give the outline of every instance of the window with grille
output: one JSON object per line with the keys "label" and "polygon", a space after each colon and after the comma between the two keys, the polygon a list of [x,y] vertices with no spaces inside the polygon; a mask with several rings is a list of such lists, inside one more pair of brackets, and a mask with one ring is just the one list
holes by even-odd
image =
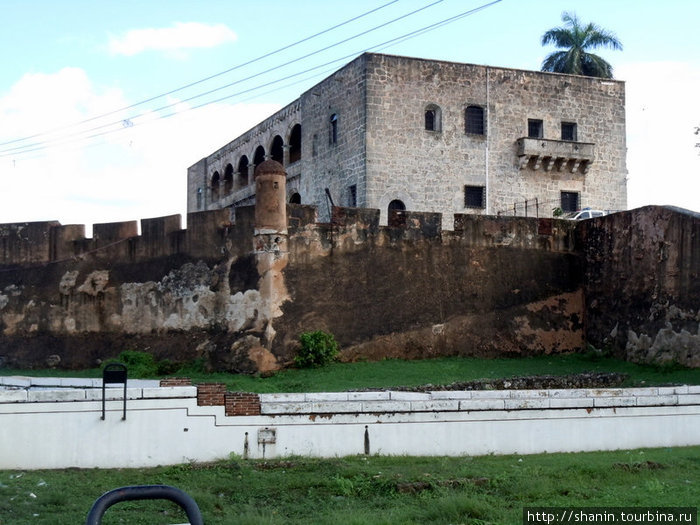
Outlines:
{"label": "window with grille", "polygon": [[561,122],[561,140],[570,141],[577,141],[577,127],[576,123],[566,122]]}
{"label": "window with grille", "polygon": [[474,186],[466,185],[464,188],[464,204],[465,208],[476,208],[481,209],[485,208],[485,186]]}
{"label": "window with grille", "polygon": [[472,105],[467,107],[465,111],[465,130],[467,134],[481,135],[485,135],[484,112],[484,108]]}
{"label": "window with grille", "polygon": [[571,192],[561,191],[561,207],[564,212],[568,212],[577,211],[579,208],[579,192]]}
{"label": "window with grille", "polygon": [[538,119],[528,119],[528,138],[543,138],[543,121]]}

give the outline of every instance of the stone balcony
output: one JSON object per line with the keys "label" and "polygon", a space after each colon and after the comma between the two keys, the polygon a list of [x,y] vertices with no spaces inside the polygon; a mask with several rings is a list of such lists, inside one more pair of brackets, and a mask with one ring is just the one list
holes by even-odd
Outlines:
{"label": "stone balcony", "polygon": [[561,171],[565,170],[574,173],[586,174],[594,160],[595,144],[569,141],[524,137],[517,140],[519,164],[520,169],[529,168],[535,170],[542,169],[547,172],[554,170]]}

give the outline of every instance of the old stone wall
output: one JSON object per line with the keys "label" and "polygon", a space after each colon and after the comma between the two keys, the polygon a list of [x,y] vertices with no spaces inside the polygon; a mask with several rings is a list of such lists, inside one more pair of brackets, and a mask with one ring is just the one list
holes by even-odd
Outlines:
{"label": "old stone wall", "polygon": [[453,230],[443,230],[440,213],[401,212],[390,217],[389,226],[380,225],[380,210],[335,207],[330,222],[318,223],[314,206],[289,205],[287,232],[254,229],[254,208],[238,208],[233,220],[227,210],[189,214],[187,230],[180,229],[179,216],[142,220],[140,236],[134,222],[95,225],[93,239],[84,239],[82,226],[63,226],[55,222],[0,225],[0,362],[5,366],[40,366],[87,367],[127,349],[145,350],[176,362],[201,357],[216,368],[239,371],[273,370],[292,361],[300,332],[319,329],[333,332],[343,348],[343,359],[422,358],[443,355],[527,355],[581,350],[588,343],[633,360],[647,362],[675,361],[698,367],[700,306],[700,229],[698,214],[670,208],[649,207],[578,223],[565,220],[459,214],[453,217]]}
{"label": "old stone wall", "polygon": [[[495,214],[511,212],[514,203],[537,198],[543,204],[538,215],[551,217],[552,209],[559,206],[561,191],[579,193],[580,205],[610,210],[626,210],[626,192],[624,83],[615,81],[384,55],[369,55],[367,59],[368,113],[367,135],[368,183],[367,206],[384,210],[393,199],[401,199],[408,209],[441,212],[448,220],[454,212]],[[516,143],[520,137],[528,137],[528,119],[542,120],[544,139],[560,140],[562,122],[576,124],[576,143],[593,143],[595,154],[585,173],[581,166],[573,172],[565,165],[535,168],[531,165],[520,166]],[[487,187],[488,206],[481,209],[464,207],[464,185]],[[469,105],[484,108],[484,134],[465,133],[465,110]],[[428,107],[439,108],[437,130],[425,130],[424,113]],[[530,215],[536,215],[531,206]]]}
{"label": "old stone wall", "polygon": [[[320,221],[329,221],[331,208],[326,189],[336,206],[379,208],[381,224],[387,224],[389,203],[398,199],[409,210],[443,213],[443,229],[451,229],[453,213],[510,214],[516,204],[515,214],[551,218],[553,209],[562,205],[562,192],[578,196],[574,206],[626,210],[625,83],[611,80],[365,53],[302,94],[297,100],[189,168],[188,173],[188,212],[253,204],[256,196],[252,185],[232,187],[230,192],[213,197],[212,180],[216,176],[220,181],[229,165],[234,172],[244,154],[252,166],[256,149],[262,148],[269,157],[273,141],[278,138],[289,148],[293,126],[301,126],[300,158],[284,156],[289,199],[317,206]],[[483,110],[482,133],[466,130],[466,109],[472,106]],[[465,203],[465,185],[484,193],[483,203]],[[528,120],[542,121],[542,134],[530,139]],[[436,114],[433,129],[426,129],[425,114],[430,109]],[[569,125],[572,136],[563,137],[562,124]]]}
{"label": "old stone wall", "polygon": [[700,214],[675,208],[649,206],[628,212],[582,222],[579,233],[585,257],[586,335],[588,341],[597,348],[609,350],[631,361],[658,363],[676,362],[693,367],[700,367]]}
{"label": "old stone wall", "polygon": [[90,366],[125,349],[141,349],[178,361],[202,356],[216,367],[242,371],[276,368],[292,358],[300,332],[320,328],[333,332],[346,349],[346,359],[397,354],[408,337],[409,356],[550,352],[574,350],[582,346],[580,258],[575,252],[574,224],[563,220],[457,216],[455,232],[442,232],[440,214],[405,212],[395,227],[379,226],[379,210],[335,208],[332,223],[317,224],[315,207],[291,205],[289,212],[289,237],[253,232],[253,208],[237,208],[234,223],[226,210],[189,214],[187,231],[179,229],[179,221],[169,217],[142,221],[140,237],[133,222],[94,226],[95,238],[64,235],[82,230],[46,222],[43,235],[38,225],[2,225],[3,260],[0,266],[0,354],[5,366]]}
{"label": "old stone wall", "polygon": [[[355,60],[339,71],[301,95],[302,119],[302,157],[304,161],[304,169],[301,179],[301,202],[305,204],[315,204],[318,208],[319,220],[329,221],[330,207],[325,192],[327,187],[336,206],[367,206],[364,196],[366,155],[364,133],[367,110],[365,106],[366,95],[365,56]],[[356,203],[351,202],[350,186],[356,186]],[[331,119],[335,115],[335,137]]]}
{"label": "old stone wall", "polygon": [[331,331],[343,346],[345,359],[396,357],[420,358],[441,355],[504,355],[574,351],[582,347],[582,303],[579,256],[575,252],[573,233],[575,224],[565,221],[467,216],[458,217],[456,231],[441,231],[441,214],[407,213],[403,225],[398,227],[379,227],[379,210],[337,209],[332,224],[321,227],[314,225],[300,226],[290,231],[289,264],[284,277],[293,300],[283,305],[284,315],[276,322],[278,352],[295,350],[294,340],[301,331],[319,329]]}

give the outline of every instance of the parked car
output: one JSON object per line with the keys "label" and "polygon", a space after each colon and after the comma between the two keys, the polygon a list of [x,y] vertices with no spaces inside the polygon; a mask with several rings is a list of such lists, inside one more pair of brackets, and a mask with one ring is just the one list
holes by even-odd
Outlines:
{"label": "parked car", "polygon": [[606,212],[601,210],[597,210],[586,208],[578,211],[572,212],[564,216],[566,219],[573,220],[583,220],[592,218],[605,216]]}

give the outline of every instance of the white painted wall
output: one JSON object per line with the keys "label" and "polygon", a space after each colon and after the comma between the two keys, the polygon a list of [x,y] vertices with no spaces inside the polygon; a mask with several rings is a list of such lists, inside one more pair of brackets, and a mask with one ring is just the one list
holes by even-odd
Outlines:
{"label": "white painted wall", "polygon": [[[395,455],[448,455],[521,454],[696,445],[700,444],[700,386],[688,386],[663,388],[441,392],[422,393],[384,392],[261,395],[263,416],[226,417],[223,407],[197,407],[195,387],[135,387],[129,383],[126,421],[121,421],[121,389],[109,389],[106,420],[101,421],[101,388],[72,388],[66,379],[62,389],[27,384],[0,391],[0,469],[143,467],[224,459],[232,453],[253,458],[268,458],[292,455],[331,457],[364,453],[365,431],[369,432],[370,454]],[[275,442],[262,444],[258,440],[274,431]]]}

